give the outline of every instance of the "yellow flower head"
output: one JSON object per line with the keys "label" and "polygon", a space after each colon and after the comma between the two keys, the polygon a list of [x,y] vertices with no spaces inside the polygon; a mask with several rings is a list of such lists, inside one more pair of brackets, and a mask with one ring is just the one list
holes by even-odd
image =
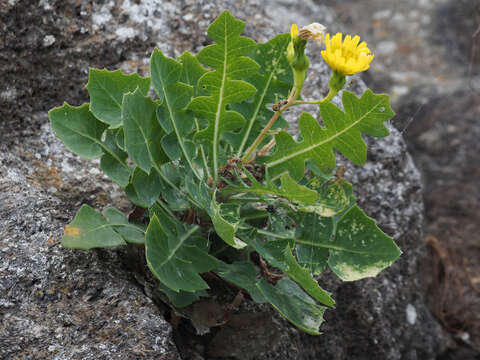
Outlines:
{"label": "yellow flower head", "polygon": [[352,75],[367,70],[370,66],[370,64],[374,57],[368,48],[365,42],[359,43],[361,38],[357,35],[352,39],[350,35],[346,35],[344,40],[342,43],[342,33],[338,33],[330,39],[330,34],[327,34],[325,40],[326,49],[321,51],[321,54],[326,63],[335,71],[342,75]]}

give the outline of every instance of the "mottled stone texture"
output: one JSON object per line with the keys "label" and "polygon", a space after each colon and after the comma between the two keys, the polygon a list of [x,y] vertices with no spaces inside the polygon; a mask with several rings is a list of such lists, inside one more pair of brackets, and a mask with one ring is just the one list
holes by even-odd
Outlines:
{"label": "mottled stone texture", "polygon": [[[46,110],[65,101],[77,106],[87,100],[85,86],[89,66],[145,73],[148,69],[148,57],[154,46],[172,56],[187,50],[195,52],[208,43],[204,29],[225,8],[248,22],[246,33],[257,40],[264,40],[276,33],[288,31],[291,18],[329,22],[333,18],[326,8],[307,2],[296,8],[293,3],[253,1],[110,1],[94,2],[77,0],[59,1],[36,1],[8,1],[0,4],[0,66],[3,75],[0,87],[0,276],[0,357],[27,359],[176,359],[180,356],[172,341],[170,325],[135,280],[138,276],[129,272],[122,262],[122,251],[106,250],[87,252],[65,250],[59,244],[63,228],[83,202],[98,208],[113,204],[127,211],[128,206],[118,189],[97,171],[96,162],[86,162],[69,153],[53,135],[47,121]],[[225,357],[267,359],[433,359],[445,342],[439,327],[425,307],[418,267],[425,255],[421,236],[422,206],[420,179],[399,133],[393,127],[391,136],[370,142],[369,161],[365,167],[357,168],[347,164],[347,176],[354,183],[360,203],[385,231],[394,237],[404,252],[401,259],[377,278],[353,283],[342,283],[329,273],[320,279],[321,285],[330,290],[337,301],[337,309],[327,312],[322,337],[312,337],[299,332],[281,319],[265,320],[265,315],[243,316],[230,326],[243,328],[240,332],[225,331],[220,336],[189,339],[180,326],[175,336],[178,349],[186,358]],[[318,48],[312,46],[312,65],[304,97],[317,97],[326,91],[328,70],[320,61]],[[365,87],[358,78],[349,88],[358,93]],[[254,307],[246,301],[241,308],[273,311],[267,307]],[[261,336],[267,336],[277,341],[267,341]],[[269,16],[278,19],[274,25]]]}

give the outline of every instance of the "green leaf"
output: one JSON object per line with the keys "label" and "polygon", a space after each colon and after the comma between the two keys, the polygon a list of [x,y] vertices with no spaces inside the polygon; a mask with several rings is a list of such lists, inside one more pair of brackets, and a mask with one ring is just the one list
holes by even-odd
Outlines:
{"label": "green leaf", "polygon": [[118,148],[119,148],[124,151],[126,151],[125,142],[124,132],[123,127],[119,127],[116,132],[116,136],[115,140]]}
{"label": "green leaf", "polygon": [[370,277],[375,277],[379,272],[388,267],[400,256],[401,252],[391,237],[387,236],[376,226],[375,221],[367,216],[359,207],[355,205],[343,214],[334,227],[334,218],[322,218],[312,214],[305,215],[301,222],[297,223],[297,232],[295,236],[295,243],[300,247],[300,261],[308,266],[308,256],[304,256],[305,253],[312,252],[310,258],[313,263],[313,269],[318,270],[324,264],[325,256],[325,251],[329,251],[328,265],[343,281],[352,281]]}
{"label": "green leaf", "polygon": [[294,325],[306,332],[313,335],[320,335],[319,328],[323,321],[323,315],[326,308],[316,304],[314,300],[304,293],[299,286],[288,278],[283,278],[274,286],[262,279],[257,286],[265,297],[280,314]]}
{"label": "green leaf", "polygon": [[82,205],[74,219],[69,225],[65,226],[64,236],[62,240],[62,246],[69,248],[74,248],[86,250],[93,248],[99,248],[112,247],[126,244],[122,237],[116,232],[113,229],[114,224],[109,223],[106,219],[92,208],[87,205]]}
{"label": "green leaf", "polygon": [[[321,216],[326,217],[335,216],[351,206],[353,194],[350,192],[347,193],[345,186],[346,180],[337,180],[333,179],[327,180],[322,180],[313,176],[307,184],[308,188],[315,190],[318,194],[318,198],[314,204],[301,204],[296,208],[302,212],[313,212]],[[283,173],[282,177],[286,175]]]}
{"label": "green leaf", "polygon": [[161,139],[165,133],[161,128],[156,117],[156,112],[157,104],[148,97],[144,96],[138,88],[135,92],[126,94],[123,99],[122,110],[122,116],[124,125],[125,141],[125,146],[130,157],[140,168],[149,174],[152,167],[158,167],[169,160],[161,147]]}
{"label": "green leaf", "polygon": [[163,128],[167,134],[162,140],[163,148],[171,160],[176,160],[182,155],[196,176],[201,179],[192,161],[195,150],[191,151],[185,143],[185,140],[192,130],[195,123],[193,117],[186,114],[184,109],[188,104],[193,94],[193,87],[185,83],[179,81],[182,73],[182,64],[170,58],[164,56],[162,52],[156,48],[151,56],[150,69],[155,90],[163,103],[158,109],[158,118]]}
{"label": "green leaf", "polygon": [[299,126],[302,142],[296,142],[285,130],[275,136],[276,142],[276,152],[264,159],[268,174],[275,178],[286,172],[290,173],[293,178],[299,180],[305,175],[305,161],[310,159],[321,169],[331,169],[335,167],[335,158],[333,149],[335,148],[356,164],[363,164],[366,159],[366,146],[361,137],[362,133],[372,136],[381,137],[388,135],[388,131],[383,123],[391,118],[394,114],[389,105],[388,95],[376,95],[369,89],[358,99],[354,94],[344,90],[342,99],[345,112],[329,101],[320,105],[320,110],[325,127],[320,126],[316,119],[307,113],[303,113],[299,120]]}
{"label": "green leaf", "polygon": [[251,246],[271,265],[278,268],[299,284],[306,291],[314,298],[318,301],[328,306],[334,306],[335,302],[330,296],[330,294],[321,288],[318,284],[312,277],[309,271],[298,264],[292,253],[292,248],[288,239],[281,239],[273,241],[266,241],[258,240],[258,237],[246,239],[245,237],[241,239],[246,242]]}
{"label": "green leaf", "polygon": [[223,240],[229,245],[239,250],[247,245],[235,235],[239,225],[239,219],[240,215],[239,210],[240,204],[218,204],[215,199],[215,194],[211,195],[208,190],[207,186],[203,183],[196,184],[192,178],[187,178],[186,187],[187,190],[190,195],[201,208],[205,210],[211,219],[216,233]]}
{"label": "green leaf", "polygon": [[187,108],[194,112],[197,117],[208,119],[208,127],[195,134],[195,139],[205,142],[208,148],[209,161],[213,166],[213,178],[217,179],[219,156],[219,146],[222,133],[239,129],[245,121],[244,117],[237,112],[227,109],[227,105],[243,101],[254,95],[256,91],[255,87],[244,81],[235,79],[244,78],[258,71],[259,66],[256,62],[244,56],[255,47],[255,41],[241,36],[245,23],[234,18],[228,11],[224,11],[208,28],[208,35],[217,43],[208,46],[201,50],[197,56],[199,62],[216,70],[205,73],[199,80],[199,85],[208,92],[211,96],[201,96],[193,98]]}
{"label": "green leaf", "polygon": [[260,195],[269,195],[275,197],[279,197],[287,199],[290,201],[294,201],[307,204],[315,202],[318,197],[317,191],[307,188],[306,186],[300,185],[287,174],[283,174],[280,179],[281,187],[279,188],[272,182],[266,179],[264,184],[259,183],[246,169],[244,173],[250,181],[250,184],[243,183],[242,186],[229,186],[220,191],[228,193],[232,192],[239,193],[254,193]]}
{"label": "green leaf", "polygon": [[125,188],[125,194],[128,200],[134,204],[135,205],[143,208],[147,208],[148,204],[144,201],[141,199],[132,183],[129,183]]}
{"label": "green leaf", "polygon": [[189,52],[184,52],[179,58],[178,56],[178,60],[182,65],[182,71],[180,79],[182,82],[192,86],[194,96],[204,95],[205,91],[198,84],[199,79],[206,73],[209,71],[202,66],[198,59]]}
{"label": "green leaf", "polygon": [[257,303],[265,303],[266,301],[265,297],[262,294],[257,287],[258,278],[257,280],[258,271],[251,262],[246,261],[244,262],[236,262],[231,264],[221,263],[217,270],[215,272],[221,277],[227,281],[232,283],[244,289],[249,293],[253,300]]}
{"label": "green leaf", "polygon": [[[194,95],[195,96],[205,95],[205,91],[197,84],[199,80],[208,70],[203,67],[196,57],[188,52],[184,52],[178,59],[183,66],[182,68],[181,81],[192,86]],[[207,156],[203,144],[198,144],[196,145],[199,149],[199,155],[202,157],[196,162],[201,162],[201,165],[207,178],[211,177],[210,170],[208,165]],[[195,131],[199,132],[201,127],[200,125],[200,121],[197,117],[192,114],[193,120],[195,124]]]}
{"label": "green leaf", "polygon": [[320,217],[314,214],[305,214],[300,222],[298,221],[295,234],[296,246],[296,255],[299,263],[304,267],[308,268],[311,274],[318,275],[323,272],[327,263],[329,255],[329,247],[313,246],[296,240],[301,239],[309,239],[316,244],[320,244],[323,242],[328,242],[332,235],[334,230],[334,222],[331,217]]}
{"label": "green leaf", "polygon": [[101,137],[107,126],[95,118],[89,110],[89,105],[85,104],[79,107],[74,107],[66,103],[61,107],[56,107],[49,111],[49,118],[56,136],[63,142],[70,151],[82,157],[89,159],[95,159],[100,157],[103,153],[101,141]]}
{"label": "green leaf", "polygon": [[145,227],[140,225],[129,222],[126,216],[122,212],[115,208],[111,207],[103,210],[103,216],[107,219],[109,223],[116,224],[125,224],[123,225],[113,225],[112,228],[123,237],[123,239],[129,243],[140,244],[145,244]]}
{"label": "green leaf", "polygon": [[188,292],[180,290],[178,293],[170,289],[166,286],[159,282],[158,286],[159,290],[165,294],[170,302],[175,308],[180,309],[188,306],[202,297],[209,297],[208,293],[204,290],[193,292]]}
{"label": "green leaf", "polygon": [[158,199],[161,192],[165,188],[160,177],[158,173],[155,169],[152,169],[149,174],[144,171],[140,168],[136,167],[132,175],[131,181],[135,189],[137,195],[141,202],[145,203],[149,207],[153,205]]}
{"label": "green leaf", "polygon": [[[283,99],[287,98],[293,82],[293,77],[291,68],[286,58],[285,53],[290,40],[290,34],[281,34],[263,44],[258,44],[256,50],[252,53],[252,57],[260,66],[260,72],[251,76],[247,80],[258,89],[252,101],[233,105],[232,108],[242,114],[246,119],[246,123],[239,134],[235,134],[234,138],[238,139],[237,156],[241,157],[247,145],[253,142],[271,117],[273,116],[273,111],[267,108],[267,104],[276,103],[279,99]],[[286,126],[284,119],[278,119],[275,124],[272,130],[282,128]]]}
{"label": "green leaf", "polygon": [[54,131],[56,135],[71,151],[80,156],[89,159],[93,159],[101,157],[100,165],[103,171],[114,181],[124,188],[127,184],[131,169],[125,162],[126,154],[117,147],[113,141],[110,131],[106,132],[105,142],[100,141],[107,126],[103,123],[94,117],[88,108],[88,103],[78,107],[73,107],[66,103],[61,107],[52,109],[49,113],[49,117]]}
{"label": "green leaf", "polygon": [[[162,190],[161,195],[165,200],[168,204],[169,208],[173,211],[182,211],[191,208],[191,205],[188,200],[187,196],[185,192],[180,190],[185,185],[186,172],[185,168],[174,163],[167,163],[161,166],[160,170],[164,178],[163,185],[165,186]],[[166,186],[168,182],[174,186]]]}
{"label": "green leaf", "polygon": [[104,144],[111,151],[110,153],[106,153],[101,157],[100,164],[101,169],[114,181],[121,186],[125,188],[128,184],[131,173],[130,167],[126,164],[126,160],[128,156],[128,154],[118,147],[116,140],[117,133],[112,130],[107,130],[106,132]]}
{"label": "green leaf", "polygon": [[395,260],[401,255],[401,251],[394,242],[392,238],[383,233],[376,225],[374,220],[368,217],[358,206],[354,206],[343,215],[336,227],[336,232],[328,263],[329,267],[344,281],[352,281],[370,277],[374,277],[382,270],[392,265]]}
{"label": "green leaf", "polygon": [[146,253],[147,265],[155,276],[166,286],[172,290],[177,292],[181,290],[191,292],[208,288],[207,283],[201,278],[199,274],[213,270],[218,265],[216,259],[188,241],[193,234],[199,229],[198,226],[192,227],[186,231],[180,231],[179,227],[175,233],[163,226],[156,215],[153,215],[147,228],[145,249]]}
{"label": "green leaf", "polygon": [[86,87],[90,96],[90,111],[100,120],[110,125],[111,128],[116,128],[122,125],[121,111],[122,105],[123,95],[129,92],[133,92],[138,88],[143,95],[147,95],[150,85],[150,78],[147,77],[143,78],[136,74],[126,75],[120,70],[110,72],[105,69],[101,70],[91,68],[89,72],[89,78]]}

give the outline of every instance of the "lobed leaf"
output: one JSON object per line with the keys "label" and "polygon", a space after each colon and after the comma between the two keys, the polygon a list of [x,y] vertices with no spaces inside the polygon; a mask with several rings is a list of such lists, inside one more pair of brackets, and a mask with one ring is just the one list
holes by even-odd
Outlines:
{"label": "lobed leaf", "polygon": [[158,199],[161,193],[164,188],[162,181],[158,173],[155,169],[152,169],[149,174],[144,171],[140,168],[136,167],[132,174],[131,182],[135,190],[137,196],[141,203],[147,205],[143,207],[149,207],[153,205]]}
{"label": "lobed leaf", "polygon": [[382,124],[391,118],[394,114],[389,105],[388,95],[376,95],[369,89],[358,99],[354,94],[348,91],[343,92],[342,100],[345,112],[330,102],[321,103],[320,108],[324,127],[320,126],[315,118],[304,112],[299,119],[299,127],[302,141],[297,142],[285,130],[275,136],[276,142],[276,152],[264,158],[264,162],[269,176],[276,178],[287,171],[293,178],[299,180],[305,175],[305,161],[310,159],[321,169],[333,169],[335,165],[334,149],[338,150],[356,164],[363,164],[366,160],[366,146],[361,137],[362,133],[372,136],[381,137],[388,135],[388,129]]}
{"label": "lobed leaf", "polygon": [[[232,108],[240,113],[245,117],[246,121],[244,126],[238,134],[227,134],[229,140],[237,149],[237,157],[241,157],[247,146],[252,143],[261,131],[268,121],[273,115],[273,111],[267,108],[267,104],[275,103],[282,99],[287,98],[293,83],[293,76],[291,68],[286,58],[285,53],[290,40],[290,34],[280,34],[264,44],[258,44],[255,50],[251,52],[251,57],[260,65],[259,72],[245,79],[256,87],[257,91],[251,102],[245,102],[233,104]],[[276,129],[280,129],[286,126],[285,120],[281,118],[276,121],[272,130]]]}
{"label": "lobed leaf", "polygon": [[185,231],[180,227],[173,229],[169,226],[171,223],[165,225],[161,223],[156,214],[154,214],[151,219],[146,233],[146,241],[145,248],[147,264],[154,275],[167,287],[176,292],[181,290],[192,292],[209,288],[207,284],[198,274],[210,271],[217,267],[218,261],[203,250],[188,241],[199,228],[194,226]]}
{"label": "lobed leaf", "polygon": [[193,98],[188,107],[197,117],[207,119],[208,126],[195,134],[195,139],[205,143],[208,149],[209,162],[213,168],[213,178],[217,178],[221,137],[223,133],[239,129],[245,121],[244,117],[238,112],[227,109],[227,105],[243,101],[254,95],[256,91],[255,87],[244,81],[235,79],[244,78],[258,71],[259,65],[249,58],[241,55],[248,54],[255,46],[255,41],[241,36],[245,23],[234,18],[228,11],[224,11],[208,28],[208,35],[217,43],[208,46],[201,50],[197,56],[198,60],[203,64],[216,70],[204,74],[199,80],[199,86],[206,90],[211,96],[200,96]]}
{"label": "lobed leaf", "polygon": [[49,111],[49,118],[56,136],[74,153],[84,158],[91,159],[95,159],[101,157],[100,165],[103,171],[114,181],[124,188],[127,184],[132,169],[125,163],[127,155],[122,150],[117,147],[113,140],[111,131],[107,131],[104,142],[102,142],[102,136],[108,126],[97,119],[89,110],[88,103],[78,107],[71,106],[66,103],[61,107],[55,108]]}
{"label": "lobed leaf", "polygon": [[302,185],[300,185],[287,174],[283,174],[280,178],[280,187],[278,187],[272,182],[267,179],[263,184],[258,182],[246,169],[244,173],[248,178],[251,184],[242,183],[242,186],[231,185],[221,190],[223,192],[228,193],[232,192],[239,193],[254,193],[258,195],[266,195],[288,199],[290,201],[295,201],[308,204],[313,203],[317,200],[318,196],[317,192]]}
{"label": "lobed leaf", "polygon": [[161,147],[161,139],[165,133],[161,128],[157,120],[156,113],[157,104],[148,97],[145,97],[138,88],[133,93],[129,93],[124,95],[122,106],[122,117],[124,125],[125,146],[130,157],[140,168],[149,174],[152,167],[158,167],[169,160]]}
{"label": "lobed leaf", "polygon": [[156,48],[152,54],[150,62],[150,69],[155,90],[162,102],[162,106],[158,107],[157,112],[159,121],[166,134],[162,139],[162,145],[164,150],[171,160],[178,160],[181,156],[185,159],[195,175],[201,179],[192,161],[196,151],[192,142],[186,143],[187,138],[192,131],[195,124],[193,117],[185,113],[184,109],[188,104],[193,94],[193,86],[179,81],[181,77],[183,65],[179,62],[164,56],[162,52]]}
{"label": "lobed leaf", "polygon": [[100,164],[100,168],[114,181],[122,187],[127,187],[131,173],[130,167],[126,165],[126,160],[129,155],[119,147],[116,140],[117,133],[112,130],[106,130],[104,144],[110,151],[106,153],[101,157]]}
{"label": "lobed leaf", "polygon": [[314,204],[298,204],[297,209],[301,212],[313,212],[320,216],[327,217],[335,216],[351,206],[352,201],[356,201],[351,191],[351,186],[346,180],[337,180],[331,179],[323,181],[316,177],[311,177],[307,185],[308,188],[317,192],[318,198]]}
{"label": "lobed leaf", "polygon": [[69,150],[78,155],[87,159],[96,159],[104,154],[101,143],[101,137],[107,126],[94,117],[89,110],[89,104],[85,104],[76,108],[66,103],[61,107],[56,107],[49,111],[49,118],[55,134],[66,146]]}
{"label": "lobed leaf", "polygon": [[[182,68],[181,81],[192,86],[194,96],[198,96],[207,94],[198,84],[199,80],[208,70],[204,68],[195,56],[188,52],[184,52],[178,59],[183,66]],[[197,159],[197,163],[200,163],[203,168],[207,178],[211,176],[204,144],[199,143],[198,146],[200,159]],[[190,110],[189,114],[193,119],[195,126],[195,131],[199,132],[201,128],[201,120],[193,114]]]}
{"label": "lobed leaf", "polygon": [[229,245],[239,250],[247,245],[235,236],[240,222],[239,204],[218,204],[215,199],[215,194],[211,195],[205,183],[195,183],[193,179],[187,177],[186,190],[194,201],[209,215],[216,233],[223,240]]}
{"label": "lobed leaf", "polygon": [[98,119],[107,124],[112,128],[117,128],[122,125],[122,116],[121,118],[123,95],[134,91],[138,88],[143,95],[147,95],[150,87],[150,77],[141,78],[137,73],[126,75],[120,70],[110,72],[105,69],[102,70],[90,68],[88,82],[86,86],[90,96],[90,110]]}

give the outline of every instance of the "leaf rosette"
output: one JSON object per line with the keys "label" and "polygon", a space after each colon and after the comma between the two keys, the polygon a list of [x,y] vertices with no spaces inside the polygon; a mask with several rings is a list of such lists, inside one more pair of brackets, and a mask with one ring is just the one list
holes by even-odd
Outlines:
{"label": "leaf rosette", "polygon": [[[394,242],[356,204],[351,185],[336,168],[335,150],[356,164],[366,163],[367,150],[362,136],[382,137],[389,135],[384,123],[393,116],[387,96],[367,90],[359,97],[345,90],[342,95],[343,110],[329,101],[337,89],[321,100],[309,102],[319,104],[322,124],[307,112],[299,117],[299,135],[297,141],[285,130],[286,122],[281,116],[288,107],[306,102],[296,100],[304,79],[289,62],[286,52],[299,35],[280,34],[262,45],[242,35],[245,23],[225,11],[208,27],[208,34],[214,43],[205,47],[195,56],[187,52],[174,60],[155,48],[150,59],[150,78],[114,71],[91,69],[87,86],[91,102],[78,107],[67,104],[49,111],[49,116],[54,132],[70,151],[86,159],[100,159],[100,166],[104,173],[120,186],[135,207],[128,217],[116,208],[107,208],[101,214],[87,205],[82,206],[71,223],[66,226],[62,243],[64,247],[86,250],[102,247],[132,246],[144,248],[146,265],[158,280],[158,289],[167,303],[187,314],[193,303],[218,291],[218,281],[232,291],[240,291],[253,301],[260,303],[268,302],[283,316],[299,328],[311,334],[319,334],[324,312],[335,305],[334,297],[318,283],[317,278],[327,267],[343,281],[352,281],[375,276],[394,262],[401,252]],[[302,39],[302,50],[307,40]]]}

